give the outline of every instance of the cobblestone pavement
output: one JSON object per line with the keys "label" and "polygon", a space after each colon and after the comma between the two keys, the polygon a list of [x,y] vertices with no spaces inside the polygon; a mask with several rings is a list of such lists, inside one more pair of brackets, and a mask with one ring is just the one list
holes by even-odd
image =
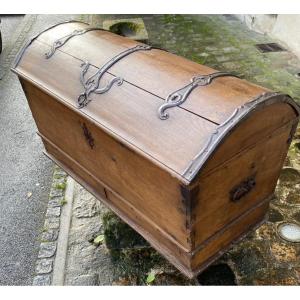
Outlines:
{"label": "cobblestone pavement", "polygon": [[[65,279],[65,285],[142,285],[146,284],[161,285],[285,285],[296,285],[300,283],[300,245],[286,242],[280,239],[276,231],[277,225],[284,221],[300,222],[300,132],[299,127],[292,144],[276,189],[276,198],[272,200],[267,222],[222,256],[216,263],[200,274],[197,280],[189,281],[171,266],[144,240],[87,192],[77,184],[75,195],[69,240]],[[300,70],[300,62],[290,51],[285,52],[262,54],[253,46],[258,43],[273,42],[269,37],[252,32],[232,16],[217,16],[147,15],[143,17],[149,37],[149,44],[164,48],[198,62],[223,71],[231,71],[250,81],[292,95],[300,104],[300,82],[296,75]],[[115,16],[109,15],[94,15],[88,17],[92,24],[101,27],[104,20],[130,18],[130,15]]]}
{"label": "cobblestone pavement", "polygon": [[67,174],[62,170],[59,167],[55,166],[53,174],[53,179],[51,188],[49,196],[49,200],[46,212],[45,217],[44,225],[41,231],[40,238],[40,246],[38,254],[38,258],[36,262],[35,271],[35,275],[33,279],[33,285],[50,285],[52,281],[53,268],[57,247],[57,243],[59,234],[60,226],[60,218],[63,207],[66,204],[65,195],[66,182]]}

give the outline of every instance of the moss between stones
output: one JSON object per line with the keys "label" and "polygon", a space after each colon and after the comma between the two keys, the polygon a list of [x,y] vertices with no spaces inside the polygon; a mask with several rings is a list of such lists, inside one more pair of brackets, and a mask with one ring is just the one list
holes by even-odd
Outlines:
{"label": "moss between stones", "polygon": [[279,179],[279,183],[276,188],[276,194],[282,203],[285,203],[291,205],[299,205],[300,203],[300,173],[297,169],[290,167],[285,167],[281,172]]}
{"label": "moss between stones", "polygon": [[240,276],[245,276],[252,280],[256,275],[258,270],[267,268],[267,262],[265,258],[262,253],[266,253],[266,245],[262,242],[255,242],[246,240],[239,244],[234,248],[227,254],[233,262],[235,266],[235,271],[237,271]]}
{"label": "moss between stones", "polygon": [[300,152],[300,142],[296,142],[294,145],[296,151],[299,152]]}
{"label": "moss between stones", "polygon": [[192,285],[196,283],[192,280],[190,280],[176,270],[157,252],[153,248],[149,247],[150,248],[144,248],[109,250],[112,254],[112,261],[115,267],[115,271],[116,277],[126,279],[128,285],[147,285],[147,277],[151,270],[159,270],[159,271],[151,285]]}
{"label": "moss between stones", "polygon": [[274,208],[272,208],[269,210],[269,214],[268,219],[270,222],[278,222],[283,221],[284,218],[281,212],[278,210]]}
{"label": "moss between stones", "polygon": [[144,246],[150,247],[146,240],[129,226],[125,223],[113,213],[107,210],[102,216],[103,225],[106,244],[108,249],[120,249],[137,247],[146,247]]}
{"label": "moss between stones", "polygon": [[156,266],[161,265],[163,261],[162,257],[158,255],[158,253],[149,247],[150,248],[122,249],[115,249],[110,251],[112,255],[112,261],[115,266],[115,271],[118,277],[126,278],[130,280],[134,284],[142,285],[146,284],[146,280],[147,274],[150,270]]}
{"label": "moss between stones", "polygon": [[297,212],[293,214],[293,217],[295,221],[300,223],[300,210],[298,211]]}
{"label": "moss between stones", "polygon": [[66,183],[64,182],[62,183],[60,183],[56,184],[55,188],[62,190],[65,190],[66,186]]}
{"label": "moss between stones", "polygon": [[152,284],[167,284],[184,285],[191,284],[191,281],[186,278],[172,267],[160,254],[149,245],[147,241],[113,213],[111,211],[107,211],[102,216],[103,227],[105,239],[105,243],[111,255],[111,259],[114,264],[115,268],[116,277],[119,278],[115,285],[120,281],[129,285],[145,285],[146,283],[147,274],[153,269],[160,269],[161,271]]}

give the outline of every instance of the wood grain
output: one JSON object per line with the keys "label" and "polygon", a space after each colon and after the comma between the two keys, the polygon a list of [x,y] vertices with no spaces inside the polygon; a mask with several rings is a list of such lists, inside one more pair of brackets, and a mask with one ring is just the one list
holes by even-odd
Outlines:
{"label": "wood grain", "polygon": [[[195,232],[195,239],[194,243],[196,247],[227,224],[232,220],[272,194],[273,194],[288,148],[287,142],[293,123],[292,121],[279,129],[259,143],[255,144],[252,148],[242,152],[214,170],[213,173],[200,175],[199,182],[199,192],[193,212],[194,216],[194,223],[193,228]],[[234,203],[230,198],[230,191],[251,176],[254,176],[256,183],[252,190],[238,201]]]}
{"label": "wood grain", "polygon": [[[22,84],[28,96],[30,107],[36,121],[40,133],[51,141],[58,147],[113,190],[117,191],[119,195],[126,199],[139,210],[153,220],[164,230],[172,236],[184,247],[189,248],[185,223],[185,217],[180,198],[179,181],[168,173],[128,148],[123,143],[118,141],[105,133],[99,127],[68,108],[59,102],[53,100],[51,97],[25,82]],[[91,148],[84,135],[82,128],[82,123],[86,126],[90,132],[94,140],[94,147]]]}
{"label": "wood grain", "polygon": [[67,171],[75,180],[84,186],[96,197],[106,205],[135,230],[145,237],[154,248],[165,257],[179,270],[189,278],[193,278],[201,271],[220,256],[230,247],[232,242],[240,238],[241,235],[246,234],[249,230],[262,221],[268,208],[269,199],[266,199],[256,207],[251,209],[235,220],[230,224],[224,227],[222,231],[214,235],[204,244],[193,251],[186,251],[175,242],[168,235],[157,228],[155,223],[149,221],[138,211],[132,206],[128,205],[127,201],[108,188],[105,188],[101,182],[68,156],[43,137],[46,150],[45,154],[57,164]]}
{"label": "wood grain", "polygon": [[[196,63],[184,58],[168,52],[160,50],[153,50],[133,53],[120,61],[109,70],[111,74],[125,78],[125,80],[158,96],[165,99],[168,94],[184,86],[189,83],[191,78],[200,74],[204,75],[216,72],[216,70]],[[219,124],[223,122],[231,115],[235,108],[268,90],[243,80],[232,77],[217,78],[213,83],[207,86],[198,88],[193,91],[186,102],[180,106]],[[100,67],[111,58],[122,51],[135,46],[138,42],[117,35],[109,32],[97,31],[91,31],[83,35],[73,38],[59,50],[83,60],[87,59],[94,65]],[[76,24],[67,24],[55,28],[55,31],[49,31],[39,37],[39,41],[43,41],[46,45],[51,45],[56,38],[64,35],[66,30],[70,32],[76,28],[83,28],[87,25]],[[60,34],[60,27],[62,31]]]}
{"label": "wood grain", "polygon": [[213,236],[200,248],[199,247],[192,256],[191,261],[191,269],[194,276],[202,270],[219,257],[232,246],[232,243],[236,240],[238,240],[250,230],[258,224],[259,224],[264,220],[269,207],[269,203],[270,199],[265,199],[267,200],[262,202],[262,203],[248,211],[233,222],[225,227],[220,233]]}
{"label": "wood grain", "polygon": [[188,275],[188,271],[190,264],[189,253],[169,235],[158,227],[156,223],[155,223],[144,215],[133,206],[129,204],[127,200],[123,198],[117,193],[112,190],[97,178],[92,175],[89,171],[85,169],[65,153],[64,153],[47,139],[41,135],[46,150],[45,154],[57,164],[67,171],[76,181],[83,185],[86,189],[118,215],[122,219],[134,229],[147,239],[152,246],[174,264],[180,270]]}
{"label": "wood grain", "polygon": [[287,123],[297,118],[297,115],[295,111],[289,104],[283,102],[279,102],[270,105],[261,107],[248,114],[247,118],[238,124],[238,127],[229,133],[221,144],[206,163],[201,172],[204,175],[208,173],[214,172],[214,169],[240,152],[266,139],[267,136],[271,134],[282,125]]}
{"label": "wood grain", "polygon": [[[299,117],[292,107],[279,98],[275,104],[271,101],[255,108],[227,134],[191,182],[183,174],[198,153],[204,149],[211,136],[226,119],[239,107],[268,90],[239,79],[231,77],[218,78],[209,85],[195,89],[183,105],[170,109],[170,119],[163,121],[157,117],[157,110],[168,94],[186,85],[193,76],[200,74],[211,74],[214,70],[161,50],[154,50],[133,53],[114,65],[102,78],[101,87],[117,76],[124,77],[122,86],[113,86],[106,94],[92,94],[90,105],[80,110],[77,106],[77,98],[84,90],[80,81],[81,63],[87,59],[92,64],[87,74],[87,78],[112,57],[124,50],[134,46],[137,42],[104,31],[91,31],[81,36],[76,36],[54,53],[49,60],[44,55],[55,40],[87,25],[78,23],[71,23],[58,26],[44,33],[28,47],[15,71],[18,75],[46,150],[46,154],[144,237],[155,248],[188,277],[192,277],[218,257],[237,239],[263,220],[290,143],[292,128],[296,126]],[[232,190],[244,185],[249,177],[255,178],[255,185],[237,201],[232,202]]]}
{"label": "wood grain", "polygon": [[[189,162],[206,143],[208,133],[212,133],[217,126],[182,109],[176,107],[172,111],[172,118],[166,122],[159,119],[157,115],[157,110],[162,100],[140,89],[125,82],[120,86],[114,86],[108,93],[100,95],[91,95],[92,102],[85,108],[78,110],[77,105],[77,97],[84,90],[79,82],[80,66],[82,62],[62,53],[57,53],[49,60],[45,60],[43,56],[45,49],[43,45],[35,43],[25,55],[18,68],[18,72],[30,79],[37,85],[42,86],[46,92],[51,91],[51,94],[84,115],[96,122],[111,135],[115,136],[125,144],[137,151],[143,152],[149,159],[156,160],[156,164],[163,165],[171,171],[181,176]],[[104,74],[104,83],[113,78],[110,74]],[[96,69],[92,67],[90,71],[94,73]]]}

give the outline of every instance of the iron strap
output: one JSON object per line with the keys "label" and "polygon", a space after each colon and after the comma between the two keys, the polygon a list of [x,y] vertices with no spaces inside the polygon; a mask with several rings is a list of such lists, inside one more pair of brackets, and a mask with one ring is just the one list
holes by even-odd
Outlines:
{"label": "iron strap", "polygon": [[[84,92],[79,95],[77,100],[78,102],[78,107],[81,108],[85,107],[91,100],[89,97],[91,93],[102,94],[110,90],[114,83],[120,86],[123,82],[123,78],[119,77],[114,78],[107,84],[103,87],[99,87],[101,79],[108,69],[112,67],[113,65],[124,57],[132,53],[137,51],[154,49],[155,48],[147,45],[138,45],[136,46],[125,50],[117,55],[111,59],[106,63],[93,75],[86,79],[85,80],[85,76],[91,64],[87,61],[81,65],[82,69],[81,68],[80,81],[84,88]],[[52,57],[56,51],[58,49],[67,43],[71,39],[76,36],[82,35],[90,31],[98,30],[105,31],[109,31],[102,28],[87,28],[82,30],[75,30],[69,34],[62,37],[54,41],[49,51],[45,53],[45,58],[48,59]]]}
{"label": "iron strap", "polygon": [[69,20],[71,21],[66,21],[55,24],[50,26],[34,36],[29,40],[28,40],[18,53],[12,66],[13,69],[15,69],[18,65],[28,47],[40,36],[44,33],[54,28],[64,24],[71,23],[80,23],[88,25],[87,23],[79,21],[73,20]]}
{"label": "iron strap", "polygon": [[183,177],[191,182],[193,181],[201,169],[209,159],[209,158],[214,152],[222,142],[226,136],[230,134],[234,129],[236,127],[252,112],[259,109],[259,107],[270,105],[281,102],[289,104],[295,111],[295,113],[299,116],[300,112],[300,108],[295,101],[293,101],[291,97],[287,95],[274,92],[266,92],[241,105],[235,109],[231,116],[221,124],[217,126],[213,133],[210,136],[206,144],[201,150],[193,159],[187,167],[183,173]]}
{"label": "iron strap", "polygon": [[158,115],[161,120],[165,120],[168,119],[169,115],[166,111],[167,109],[178,106],[184,103],[187,99],[190,93],[196,88],[200,86],[204,86],[208,85],[215,79],[219,77],[224,77],[226,76],[239,77],[235,75],[230,73],[224,72],[216,72],[211,74],[205,75],[198,75],[192,78],[190,83],[183,87],[169,94],[166,98],[165,103],[164,103],[159,107],[158,111]]}
{"label": "iron strap", "polygon": [[85,107],[91,100],[89,97],[91,93],[102,94],[108,91],[113,85],[115,83],[120,86],[123,82],[123,78],[119,77],[115,77],[111,80],[103,87],[99,87],[101,79],[108,69],[112,67],[115,63],[119,61],[126,56],[137,51],[144,51],[153,49],[151,46],[141,44],[123,51],[111,59],[100,68],[92,75],[89,78],[85,79],[85,75],[87,72],[91,64],[88,62],[83,62],[80,77],[80,81],[84,88],[84,92],[78,96],[78,104],[79,108]]}
{"label": "iron strap", "polygon": [[76,36],[82,35],[90,31],[99,30],[104,31],[108,31],[102,28],[87,28],[85,29],[79,30],[77,29],[72,32],[69,34],[58,39],[54,41],[50,49],[46,54],[45,52],[45,56],[48,60],[51,56],[53,56],[56,50],[64,45],[71,39]]}

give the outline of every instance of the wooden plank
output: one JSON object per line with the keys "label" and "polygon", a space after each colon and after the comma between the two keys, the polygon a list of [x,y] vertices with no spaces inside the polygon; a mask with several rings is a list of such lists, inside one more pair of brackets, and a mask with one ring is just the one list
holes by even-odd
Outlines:
{"label": "wooden plank", "polygon": [[84,170],[81,166],[64,154],[50,143],[43,139],[43,141],[47,150],[46,155],[63,168],[76,180],[97,198],[106,205],[135,230],[139,233],[159,252],[164,256],[178,269],[189,278],[193,278],[202,270],[224,253],[232,244],[237,239],[248,232],[254,226],[262,221],[267,211],[270,199],[266,199],[256,207],[251,209],[228,225],[220,232],[210,238],[203,246],[192,253],[185,251],[176,243],[172,242],[172,238],[158,228],[155,223],[150,222],[138,211],[119,195],[108,189],[107,189],[104,197],[102,191],[104,188],[102,182]]}
{"label": "wooden plank", "polygon": [[[185,226],[185,213],[180,194],[179,187],[179,181],[164,170],[154,164],[149,160],[133,151],[120,142],[105,133],[99,127],[59,102],[55,101],[49,96],[27,83],[23,83],[29,101],[30,107],[34,117],[40,133],[51,141],[53,141],[60,149],[71,157],[97,178],[102,181],[113,190],[117,192],[135,207],[154,221],[184,247],[188,248],[190,247]],[[93,140],[94,144],[92,148],[89,144],[84,133],[83,126],[85,126]]]}
{"label": "wooden plank", "polygon": [[83,186],[99,200],[105,204],[123,220],[146,239],[152,246],[172,263],[177,268],[187,276],[191,278],[192,274],[190,271],[190,254],[169,235],[160,228],[153,221],[148,218],[123,198],[108,187],[103,187],[104,183],[100,181],[91,174],[70,157],[64,153],[49,141],[43,137],[43,140],[46,150],[45,154],[57,164],[65,170],[79,183]]}
{"label": "wooden plank", "polygon": [[286,124],[297,117],[295,110],[287,103],[279,102],[280,103],[275,103],[268,106],[263,106],[249,114],[245,120],[239,123],[237,128],[230,132],[216,151],[211,156],[201,171],[203,175],[213,172],[216,167],[228,160],[240,152],[261,141],[267,139],[265,138],[285,123]]}
{"label": "wooden plank", "polygon": [[[108,93],[100,95],[91,95],[92,100],[87,107],[77,110],[77,98],[83,89],[79,81],[80,67],[81,62],[63,53],[57,53],[48,61],[42,56],[45,51],[43,44],[35,43],[25,55],[18,68],[19,74],[28,80],[32,80],[34,84],[42,86],[44,90],[73,108],[77,111],[92,119],[122,142],[138,150],[146,156],[181,176],[190,160],[196,155],[206,142],[208,137],[217,126],[184,110],[175,107],[172,112],[173,118],[165,122],[159,119],[157,115],[157,109],[162,100],[127,83],[120,86],[114,86]],[[110,74],[105,74],[104,83],[113,78]],[[90,71],[94,73],[96,69],[92,67]]]}
{"label": "wooden plank", "polygon": [[231,247],[233,246],[235,242],[239,240],[252,229],[263,222],[269,206],[269,199],[265,199],[262,203],[248,211],[226,227],[223,231],[215,235],[204,244],[200,248],[195,251],[191,260],[191,268],[194,275],[195,275],[201,271],[219,257]]}
{"label": "wooden plank", "polygon": [[[146,90],[164,99],[171,93],[184,86],[189,83],[191,78],[200,74],[204,75],[216,72],[214,69],[196,63],[184,58],[165,51],[157,50],[152,50],[133,53],[120,61],[109,70],[112,75],[124,77],[129,82]],[[231,115],[235,108],[249,101],[253,98],[269,90],[267,89],[233,77],[223,77],[215,80],[210,85],[195,89],[189,96],[187,101],[180,106],[219,124],[223,122]],[[101,31],[91,31],[87,33],[69,40],[60,50],[82,60],[88,60],[93,64],[100,67],[111,58],[125,49],[133,47],[139,43],[124,37],[107,32]],[[59,30],[61,26],[47,32],[38,39],[51,46],[55,38],[61,37],[68,26],[72,27],[72,29],[85,27],[85,25],[75,24],[64,25],[62,34]]]}
{"label": "wooden plank", "polygon": [[[217,168],[212,173],[200,175],[199,182],[199,191],[194,209],[194,223],[193,228],[195,236],[194,240],[195,248],[235,218],[243,213],[273,193],[289,146],[287,142],[293,123],[289,122],[263,141],[255,145],[250,149],[241,153]],[[255,185],[248,194],[247,194],[238,201],[234,202],[230,199],[230,192],[241,183],[253,176],[255,179]]]}

